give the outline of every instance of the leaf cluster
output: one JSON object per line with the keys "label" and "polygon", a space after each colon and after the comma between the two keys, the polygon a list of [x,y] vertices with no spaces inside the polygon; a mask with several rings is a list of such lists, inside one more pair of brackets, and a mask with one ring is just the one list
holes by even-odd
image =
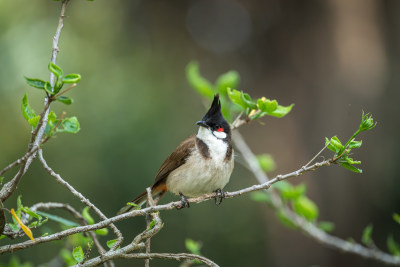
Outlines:
{"label": "leaf cluster", "polygon": [[271,100],[264,97],[256,99],[252,99],[248,93],[234,89],[238,87],[240,80],[240,76],[237,71],[232,70],[220,75],[213,84],[201,75],[199,70],[199,66],[197,62],[190,62],[186,68],[186,76],[189,83],[194,90],[200,95],[208,99],[212,99],[215,94],[219,93],[222,106],[222,114],[229,120],[231,120],[233,114],[242,112],[249,117],[250,120],[255,120],[267,115],[280,118],[284,116],[290,112],[294,104],[287,106],[282,106],[278,104],[277,100]]}
{"label": "leaf cluster", "polygon": [[369,113],[365,114],[363,111],[360,125],[356,132],[352,136],[344,145],[342,143],[336,135],[329,139],[325,137],[325,143],[328,149],[334,152],[334,162],[338,163],[343,167],[353,172],[362,173],[362,170],[354,166],[361,164],[361,161],[355,160],[350,157],[352,150],[355,149],[360,148],[362,144],[362,140],[358,141],[355,140],[355,137],[362,132],[370,130],[374,128],[377,124]]}
{"label": "leaf cluster", "polygon": [[62,88],[63,88],[64,84],[74,84],[78,83],[81,79],[80,74],[68,74],[63,77],[63,72],[61,68],[57,65],[51,62],[50,62],[48,66],[49,71],[53,73],[56,78],[54,86],[52,86],[50,82],[46,81],[36,78],[31,78],[25,77],[27,84],[35,88],[43,90],[50,96],[55,100],[59,101],[67,105],[73,104],[73,99],[68,97],[62,96],[63,92],[59,93]]}
{"label": "leaf cluster", "polygon": [[[48,221],[47,217],[44,218],[37,212],[32,211],[29,207],[22,205],[22,197],[20,194],[17,199],[17,210],[11,209],[13,223],[7,223],[11,230],[17,233],[22,230],[34,241],[30,228],[37,228],[41,226]],[[0,238],[1,239],[5,237],[4,235],[1,235]]]}
{"label": "leaf cluster", "polygon": [[[56,100],[65,104],[69,105],[73,103],[73,99],[62,95],[75,86],[81,80],[81,76],[78,74],[70,74],[63,76],[63,71],[59,66],[50,62],[48,68],[54,75],[56,79],[53,87],[50,82],[35,78],[29,78],[25,77],[27,83],[31,86],[45,91],[49,97],[49,101],[53,101]],[[54,111],[50,111],[48,118],[48,122],[45,129],[45,134],[48,138],[55,136],[56,133],[77,133],[80,129],[80,125],[77,118],[75,117],[64,118],[63,114],[59,119]],[[36,114],[34,110],[31,107],[29,103],[27,94],[26,93],[22,99],[21,108],[23,116],[28,122],[32,129],[36,128],[42,116]],[[63,88],[64,84],[73,84],[68,88],[61,92],[59,91]]]}

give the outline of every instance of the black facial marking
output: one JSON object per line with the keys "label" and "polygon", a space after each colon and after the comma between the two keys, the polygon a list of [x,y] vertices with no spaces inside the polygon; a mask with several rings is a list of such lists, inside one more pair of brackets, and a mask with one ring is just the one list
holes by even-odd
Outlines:
{"label": "black facial marking", "polygon": [[229,143],[228,147],[225,157],[224,161],[225,160],[227,162],[229,162],[231,160],[233,152],[232,145],[233,144]]}
{"label": "black facial marking", "polygon": [[210,159],[211,158],[209,149],[208,147],[201,139],[197,138],[196,139],[196,144],[203,158],[208,159]]}

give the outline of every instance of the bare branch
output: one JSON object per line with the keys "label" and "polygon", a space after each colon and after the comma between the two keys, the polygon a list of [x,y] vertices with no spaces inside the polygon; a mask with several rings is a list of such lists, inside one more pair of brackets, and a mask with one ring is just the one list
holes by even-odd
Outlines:
{"label": "bare branch", "polygon": [[209,259],[202,256],[196,255],[195,254],[183,253],[174,254],[170,253],[139,253],[135,254],[123,254],[118,258],[133,259],[170,259],[179,261],[186,260],[197,260],[207,265],[208,266],[216,267],[220,266],[218,265]]}
{"label": "bare branch", "polygon": [[[43,156],[42,150],[41,149],[38,151],[39,159],[42,163],[42,164],[45,169],[50,175],[56,179],[56,181],[65,187],[75,196],[83,203],[88,206],[95,211],[102,220],[107,220],[108,218],[93,204],[90,201],[74,188],[67,182],[58,174],[53,171],[48,165]],[[123,237],[121,233],[116,226],[112,223],[109,226],[114,232],[118,239],[115,243],[115,248],[119,246],[122,242],[123,241]]]}
{"label": "bare branch", "polygon": [[[146,188],[147,196],[147,206],[154,206],[155,204],[152,195],[151,187],[147,187],[149,188]],[[146,252],[147,254],[150,253],[151,245],[151,238],[147,238],[146,243]],[[146,216],[146,225],[148,229],[150,226],[151,220],[151,216],[152,215],[148,214]],[[150,259],[145,259],[145,267],[149,267],[150,265]]]}

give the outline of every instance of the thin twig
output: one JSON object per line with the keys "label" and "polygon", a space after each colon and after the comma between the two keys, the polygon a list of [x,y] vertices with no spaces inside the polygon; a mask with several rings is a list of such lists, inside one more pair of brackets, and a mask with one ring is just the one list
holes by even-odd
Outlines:
{"label": "thin twig", "polygon": [[73,88],[76,87],[77,84],[75,83],[74,82],[71,86],[64,90],[65,91],[60,92],[51,98],[54,100],[58,98],[60,96],[64,94]]}
{"label": "thin twig", "polygon": [[[146,187],[147,197],[147,206],[154,206],[155,204],[152,195],[151,189],[149,186],[147,189]],[[152,220],[152,216],[150,214],[146,214],[146,229],[148,229],[150,228],[150,224]],[[150,253],[151,247],[151,239],[149,236],[146,241],[146,252],[147,254]],[[148,258],[146,259],[145,260],[145,267],[149,267],[150,265],[150,259]]]}
{"label": "thin twig", "polygon": [[174,254],[170,253],[138,253],[136,254],[123,254],[118,258],[133,259],[170,259],[179,261],[186,260],[197,260],[207,265],[207,266],[218,267],[218,265],[209,259],[195,254],[183,253]]}
{"label": "thin twig", "polygon": [[325,146],[325,147],[320,150],[305,166],[303,167],[306,167],[314,161],[324,150],[328,147],[331,142],[330,140]]}
{"label": "thin twig", "polygon": [[[102,220],[107,220],[108,218],[93,204],[85,197],[67,182],[58,174],[53,171],[49,166],[43,156],[42,150],[41,149],[38,151],[39,159],[42,163],[42,164],[45,169],[50,175],[56,179],[56,181],[65,187],[75,196],[83,203],[88,206],[95,211]],[[115,248],[119,246],[122,242],[123,241],[123,237],[121,233],[117,227],[113,224],[109,224],[110,227],[114,232],[117,237],[117,241],[116,241],[114,246]]]}

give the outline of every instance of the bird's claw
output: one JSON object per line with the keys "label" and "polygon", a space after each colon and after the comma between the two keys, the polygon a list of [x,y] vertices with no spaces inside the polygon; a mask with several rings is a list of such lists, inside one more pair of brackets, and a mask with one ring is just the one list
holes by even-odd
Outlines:
{"label": "bird's claw", "polygon": [[181,209],[186,208],[184,207],[190,208],[190,206],[189,202],[185,196],[181,193],[180,192],[181,200],[181,204],[177,206],[176,205],[176,209],[180,210]]}
{"label": "bird's claw", "polygon": [[222,202],[225,197],[225,192],[220,189],[217,189],[215,192],[215,202],[216,206],[219,206]]}

